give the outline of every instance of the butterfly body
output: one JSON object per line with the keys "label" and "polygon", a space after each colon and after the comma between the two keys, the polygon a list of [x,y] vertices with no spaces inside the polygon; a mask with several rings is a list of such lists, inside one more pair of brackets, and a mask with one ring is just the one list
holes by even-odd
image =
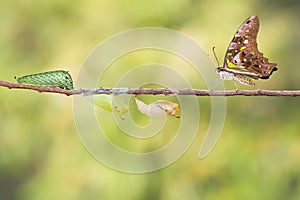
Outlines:
{"label": "butterfly body", "polygon": [[226,71],[221,71],[217,72],[222,80],[232,80],[240,83],[243,84],[251,86],[255,86],[255,85],[254,81],[250,78],[244,75],[231,73]]}
{"label": "butterfly body", "polygon": [[269,62],[268,58],[264,57],[262,53],[258,51],[257,41],[256,41],[259,28],[259,20],[257,16],[251,16],[241,25],[235,34],[226,52],[224,59],[223,66],[216,69],[217,74],[219,74],[222,80],[233,80],[250,86],[254,86],[255,84],[252,79],[268,79],[273,72],[277,70],[277,64]]}

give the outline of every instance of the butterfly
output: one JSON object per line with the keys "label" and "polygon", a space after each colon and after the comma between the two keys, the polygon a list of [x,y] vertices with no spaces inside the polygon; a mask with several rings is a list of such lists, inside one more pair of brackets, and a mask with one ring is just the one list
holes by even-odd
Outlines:
{"label": "butterfly", "polygon": [[256,85],[252,79],[268,79],[272,73],[278,69],[276,63],[272,63],[268,61],[268,58],[264,57],[263,53],[259,52],[257,42],[256,40],[259,29],[259,20],[257,16],[251,16],[243,22],[236,32],[232,40],[229,45],[225,55],[224,60],[223,67],[217,67],[216,72],[222,80],[233,80],[245,85],[252,86]]}
{"label": "butterfly", "polygon": [[63,89],[72,90],[73,88],[73,83],[71,75],[67,71],[59,70],[55,70],[57,71],[41,72],[43,73],[32,74],[24,76],[17,78],[15,77],[18,83],[23,84],[30,84],[38,86],[49,87],[58,87]]}

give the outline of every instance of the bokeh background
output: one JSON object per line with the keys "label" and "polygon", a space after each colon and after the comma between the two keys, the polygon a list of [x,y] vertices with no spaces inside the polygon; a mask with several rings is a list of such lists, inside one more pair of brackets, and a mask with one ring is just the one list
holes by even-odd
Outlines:
{"label": "bokeh background", "polygon": [[[209,98],[199,96],[199,104],[203,106],[199,132],[193,143],[183,156],[172,165],[158,171],[145,174],[128,174],[111,169],[100,163],[89,154],[78,137],[72,113],[72,98],[61,95],[38,93],[33,91],[11,90],[0,88],[0,199],[131,199],[300,199],[300,111],[300,101],[298,97],[227,97],[227,114],[222,135],[217,145],[208,157],[202,160],[198,160],[198,152],[209,122]],[[117,33],[135,28],[152,26],[174,29],[187,35],[203,46],[211,54],[211,47],[216,46],[217,55],[221,61],[228,45],[239,25],[249,16],[256,15],[260,16],[261,25],[258,41],[260,50],[272,61],[278,63],[279,70],[266,81],[256,81],[258,89],[299,89],[300,70],[298,64],[300,49],[300,27],[299,0],[281,0],[207,1],[184,0],[178,1],[167,0],[161,1],[127,0],[111,1],[107,0],[95,1],[30,0],[16,1],[2,0],[0,8],[0,80],[14,81],[13,77],[38,72],[56,69],[68,69],[75,79],[81,65],[90,52],[101,42]],[[111,137],[118,145],[131,150],[155,149],[170,139],[170,135],[161,135],[148,144],[146,149],[128,139],[118,140],[119,135],[114,133]],[[123,61],[125,66],[133,63],[152,60],[139,55]],[[178,120],[170,118],[170,130],[178,125]],[[234,85],[230,82],[225,84],[227,89],[235,89]],[[201,88],[196,79],[192,80],[194,88]]]}

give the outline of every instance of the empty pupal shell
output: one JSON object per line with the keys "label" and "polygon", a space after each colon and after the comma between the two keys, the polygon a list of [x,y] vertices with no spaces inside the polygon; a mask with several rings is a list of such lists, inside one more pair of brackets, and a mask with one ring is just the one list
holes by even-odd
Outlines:
{"label": "empty pupal shell", "polygon": [[154,102],[150,104],[146,104],[138,99],[136,98],[135,97],[136,104],[139,111],[148,116],[173,116],[176,118],[180,118],[180,116],[176,114],[179,112],[180,108],[179,109],[179,104],[170,101],[164,100],[159,100]]}

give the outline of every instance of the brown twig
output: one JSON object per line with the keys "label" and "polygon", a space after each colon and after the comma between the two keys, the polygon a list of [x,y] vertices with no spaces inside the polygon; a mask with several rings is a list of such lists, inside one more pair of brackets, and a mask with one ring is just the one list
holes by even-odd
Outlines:
{"label": "brown twig", "polygon": [[55,93],[64,94],[68,96],[73,95],[80,95],[87,96],[97,94],[109,94],[118,95],[123,94],[142,95],[185,95],[208,96],[278,96],[276,97],[283,96],[300,96],[300,90],[259,90],[261,89],[253,90],[210,90],[188,89],[183,89],[161,88],[105,88],[87,89],[83,89],[65,90],[60,88],[54,87],[42,87],[31,85],[14,83],[0,80],[0,86],[6,87],[10,89],[23,89],[34,90],[40,92],[48,92]]}

